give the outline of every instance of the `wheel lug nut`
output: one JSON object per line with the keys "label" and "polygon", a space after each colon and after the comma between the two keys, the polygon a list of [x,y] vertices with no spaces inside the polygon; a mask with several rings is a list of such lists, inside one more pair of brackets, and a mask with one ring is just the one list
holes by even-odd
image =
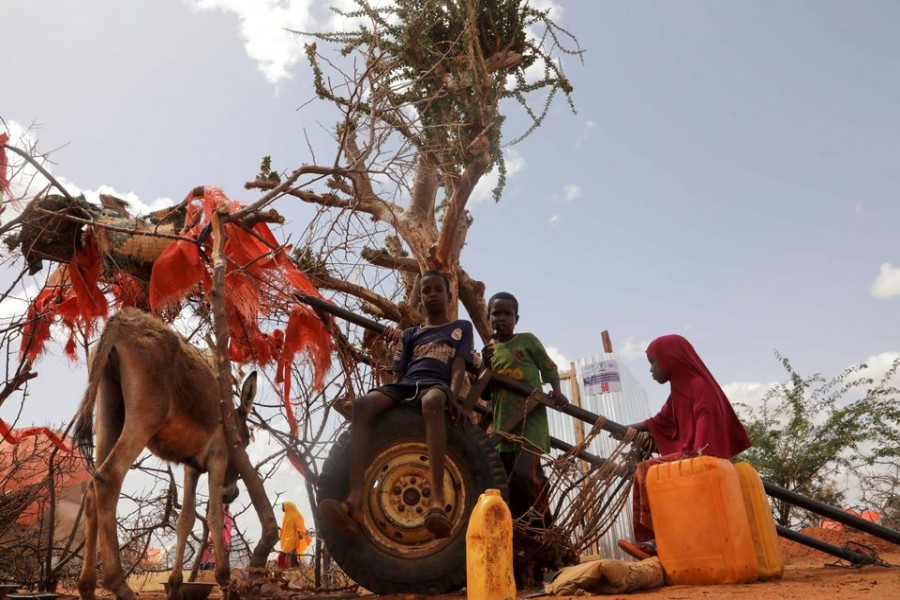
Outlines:
{"label": "wheel lug nut", "polygon": [[423,508],[421,506],[417,506],[419,507],[416,507],[416,511],[419,515],[420,514],[423,512]]}
{"label": "wheel lug nut", "polygon": [[429,497],[431,492],[430,488],[425,487],[421,492],[424,497]]}
{"label": "wheel lug nut", "polygon": [[401,486],[394,486],[391,491],[393,493],[391,494],[397,495],[401,494],[402,490],[400,487]]}
{"label": "wheel lug nut", "polygon": [[400,504],[397,508],[397,509],[399,512],[403,512],[405,510],[405,506],[402,504]]}
{"label": "wheel lug nut", "polygon": [[416,479],[417,478],[414,477],[410,478],[410,484],[414,484],[413,485],[416,483]]}

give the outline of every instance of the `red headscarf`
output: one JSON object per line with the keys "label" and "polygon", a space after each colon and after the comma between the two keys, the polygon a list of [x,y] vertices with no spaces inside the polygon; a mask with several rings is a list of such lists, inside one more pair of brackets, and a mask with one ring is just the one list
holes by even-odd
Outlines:
{"label": "red headscarf", "polygon": [[645,422],[661,455],[674,453],[693,454],[698,453],[728,459],[747,449],[752,445],[746,432],[721,388],[689,342],[680,335],[666,335],[656,339],[647,347],[647,355],[656,361],[670,374],[671,390],[670,396],[658,414]]}

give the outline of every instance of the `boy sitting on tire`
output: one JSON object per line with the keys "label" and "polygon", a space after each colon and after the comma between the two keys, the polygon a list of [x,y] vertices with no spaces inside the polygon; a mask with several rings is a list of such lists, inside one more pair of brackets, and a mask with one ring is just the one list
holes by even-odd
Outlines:
{"label": "boy sitting on tire", "polygon": [[446,440],[444,413],[448,408],[452,421],[462,417],[462,408],[457,399],[463,380],[466,364],[472,360],[474,344],[472,323],[464,320],[449,321],[448,308],[451,297],[448,278],[438,271],[428,270],[420,277],[420,301],[426,315],[425,324],[404,330],[391,367],[395,382],[383,385],[354,400],[350,444],[349,493],[345,501],[326,499],[319,503],[320,516],[336,527],[341,536],[350,537],[356,536],[363,521],[363,481],[368,460],[369,436],[373,420],[388,409],[409,402],[420,403],[425,419],[431,483],[431,507],[425,518],[425,526],[436,539],[450,536],[452,524],[445,510],[443,483]]}

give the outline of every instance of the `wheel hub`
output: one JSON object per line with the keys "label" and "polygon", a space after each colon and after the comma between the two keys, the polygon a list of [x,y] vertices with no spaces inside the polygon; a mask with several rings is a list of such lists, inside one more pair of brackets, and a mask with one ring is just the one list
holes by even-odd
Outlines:
{"label": "wheel hub", "polygon": [[[430,463],[425,444],[416,441],[392,446],[375,458],[366,473],[366,489],[370,490],[367,503],[366,518],[368,529],[375,540],[390,550],[405,555],[422,552],[429,553],[448,540],[436,540],[425,527],[425,519],[431,507],[433,494],[430,481]],[[465,513],[463,481],[460,472],[452,460],[445,460],[444,479],[443,483],[444,491],[445,509],[455,529],[461,525],[462,517]]]}

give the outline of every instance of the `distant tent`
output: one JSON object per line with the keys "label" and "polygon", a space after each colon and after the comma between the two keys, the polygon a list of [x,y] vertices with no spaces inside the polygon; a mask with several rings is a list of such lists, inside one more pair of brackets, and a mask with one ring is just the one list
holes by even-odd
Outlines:
{"label": "distant tent", "polygon": [[[880,523],[880,516],[878,512],[873,510],[866,510],[861,513],[853,509],[845,509],[845,512],[860,517],[865,520],[875,523]],[[829,519],[822,519],[820,526],[824,530],[842,531],[846,528],[842,523]]]}

